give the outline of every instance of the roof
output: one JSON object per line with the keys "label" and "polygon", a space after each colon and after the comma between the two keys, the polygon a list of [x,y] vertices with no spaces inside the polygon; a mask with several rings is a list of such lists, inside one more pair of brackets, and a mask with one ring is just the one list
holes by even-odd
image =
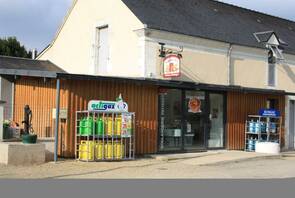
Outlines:
{"label": "roof", "polygon": [[65,71],[49,61],[36,60],[23,58],[12,57],[4,56],[0,56],[0,74],[5,75],[17,75],[28,76],[45,77],[49,77],[53,78],[56,77],[57,72],[61,73],[65,72]]}
{"label": "roof", "polygon": [[[183,81],[165,80],[146,78],[115,77],[105,76],[99,76],[79,74],[61,73],[57,73],[57,79],[74,80],[83,80],[106,81],[111,81],[123,83],[132,83],[159,86],[170,88],[187,89],[198,89],[212,91],[234,91],[246,93],[256,93],[265,94],[282,95],[286,95],[286,92],[284,90],[268,89],[254,88],[238,86],[234,86],[220,85],[200,83]],[[290,92],[288,95],[293,95],[295,94]]]}
{"label": "roof", "polygon": [[295,22],[277,17],[265,14],[251,10],[220,2],[211,0],[122,0],[131,11],[136,15],[139,20],[147,26],[147,28],[165,31],[192,36],[215,40],[234,44],[252,47],[264,48],[263,43],[258,43],[253,35],[254,32],[274,31],[278,36],[281,39],[289,44],[285,48],[285,52],[288,53],[295,54]]}

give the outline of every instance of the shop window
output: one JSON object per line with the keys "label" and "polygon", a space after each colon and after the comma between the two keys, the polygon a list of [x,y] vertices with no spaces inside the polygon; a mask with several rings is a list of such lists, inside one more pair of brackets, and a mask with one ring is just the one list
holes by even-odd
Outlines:
{"label": "shop window", "polygon": [[178,150],[181,149],[182,138],[182,128],[181,124],[182,114],[182,94],[181,90],[171,89],[161,89],[159,94],[160,110],[160,145],[160,151]]}

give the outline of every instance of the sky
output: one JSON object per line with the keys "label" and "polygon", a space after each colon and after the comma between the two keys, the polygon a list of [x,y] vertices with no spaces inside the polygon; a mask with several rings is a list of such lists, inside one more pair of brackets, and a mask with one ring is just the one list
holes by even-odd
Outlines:
{"label": "sky", "polygon": [[71,0],[0,0],[0,37],[16,36],[21,43],[26,46],[27,49],[32,49],[37,48],[38,51],[40,51],[44,48],[49,44],[50,44],[56,33],[60,25],[63,21],[63,19],[71,5]]}
{"label": "sky", "polygon": [[219,1],[236,5],[253,10],[259,11],[265,13],[276,16],[295,21],[295,14],[294,10],[295,6],[295,1],[293,0],[221,0]]}
{"label": "sky", "polygon": [[[35,48],[39,51],[43,50],[53,40],[56,33],[72,3],[72,0],[0,0],[0,37],[16,36],[21,43],[26,46],[26,48],[30,50]],[[255,10],[277,16],[295,21],[295,11],[294,13],[295,4],[295,0],[219,0],[224,2]]]}

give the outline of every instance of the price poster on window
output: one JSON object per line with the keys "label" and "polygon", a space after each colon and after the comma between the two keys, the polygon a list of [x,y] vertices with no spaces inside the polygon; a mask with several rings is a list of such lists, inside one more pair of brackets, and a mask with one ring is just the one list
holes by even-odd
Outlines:
{"label": "price poster on window", "polygon": [[188,103],[188,112],[193,113],[198,113],[202,112],[201,109],[201,104],[202,104],[200,99],[197,97],[191,97]]}
{"label": "price poster on window", "polygon": [[122,114],[122,137],[131,137],[132,129],[132,115],[126,114]]}

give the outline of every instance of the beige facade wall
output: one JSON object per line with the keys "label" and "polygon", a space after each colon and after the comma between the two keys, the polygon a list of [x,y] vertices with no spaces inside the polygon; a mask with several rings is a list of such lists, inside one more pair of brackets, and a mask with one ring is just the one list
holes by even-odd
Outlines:
{"label": "beige facade wall", "polygon": [[232,79],[233,85],[238,85],[246,87],[265,88],[267,88],[267,62],[257,60],[245,59],[236,57],[232,57],[232,68],[233,74]]}
{"label": "beige facade wall", "polygon": [[143,28],[143,24],[132,14],[122,1],[118,0],[78,0],[55,41],[54,41],[52,46],[47,49],[39,58],[40,59],[49,60],[61,67],[69,73],[86,74],[94,74],[94,55],[95,33],[96,27],[104,25],[109,25],[109,47],[110,45],[109,57],[108,72],[100,75],[110,75],[114,76],[118,75],[137,76],[141,75],[143,70],[142,65],[138,60],[141,55],[138,38],[134,30]]}
{"label": "beige facade wall", "polygon": [[[224,55],[216,54],[212,54],[204,52],[195,51],[191,49],[185,49],[182,53],[183,57],[181,61],[181,76],[176,78],[170,78],[168,79],[176,80],[193,82],[204,83],[212,84],[227,85],[227,71],[228,73],[227,64],[227,57]],[[164,79],[163,74],[162,68],[163,62],[162,58],[157,57],[157,78]]]}
{"label": "beige facade wall", "polygon": [[213,84],[217,84],[226,85],[227,83],[227,60],[226,56],[222,55],[211,54],[202,52],[196,52],[191,50],[187,50],[183,52],[182,69],[182,76],[178,79],[183,80],[190,80],[196,82],[206,83]]}
{"label": "beige facade wall", "polygon": [[268,69],[267,52],[266,50],[249,48],[247,47],[235,46],[233,53],[232,64],[231,62],[233,73],[233,81],[235,85],[239,85],[247,87],[261,88],[272,89],[284,90],[287,92],[295,92],[295,55],[284,54],[285,60],[283,61],[279,61],[276,65],[276,78],[275,76],[276,84],[274,87],[269,87],[267,83],[268,83]]}
{"label": "beige facade wall", "polygon": [[286,61],[277,65],[277,87],[278,89],[282,89],[288,92],[295,92],[295,56],[293,55],[285,55]]}
{"label": "beige facade wall", "polygon": [[163,79],[162,70],[162,59],[158,56],[160,47],[159,42],[167,43],[166,47],[172,49],[177,50],[179,46],[183,46],[181,70],[182,74],[180,78],[173,78],[173,80],[180,80],[222,85],[233,85],[253,88],[272,89],[284,90],[288,92],[295,92],[295,55],[285,54],[285,62],[276,65],[276,86],[272,87],[268,87],[268,69],[267,50],[255,48],[233,45],[230,60],[228,56],[230,45],[226,43],[210,40],[181,35],[153,30],[151,30],[146,33],[146,51],[145,49],[146,63],[145,61],[147,75],[154,76],[152,77]]}
{"label": "beige facade wall", "polygon": [[256,88],[270,88],[267,84],[267,75],[268,69],[267,50],[251,48],[247,47],[235,46],[233,48],[231,59],[231,81],[233,85]]}
{"label": "beige facade wall", "polygon": [[146,43],[146,63],[145,61],[146,68],[146,72],[148,75],[153,74],[152,76],[156,78],[164,79],[162,71],[163,59],[159,57],[159,51],[160,47],[159,42],[166,43],[165,47],[176,51],[182,49],[179,47],[183,47],[183,52],[181,52],[183,57],[181,61],[181,77],[171,79],[173,80],[190,81],[194,82],[211,84],[228,85],[228,61],[227,56],[229,45],[225,43],[218,42],[197,38],[158,31],[147,32]]}

